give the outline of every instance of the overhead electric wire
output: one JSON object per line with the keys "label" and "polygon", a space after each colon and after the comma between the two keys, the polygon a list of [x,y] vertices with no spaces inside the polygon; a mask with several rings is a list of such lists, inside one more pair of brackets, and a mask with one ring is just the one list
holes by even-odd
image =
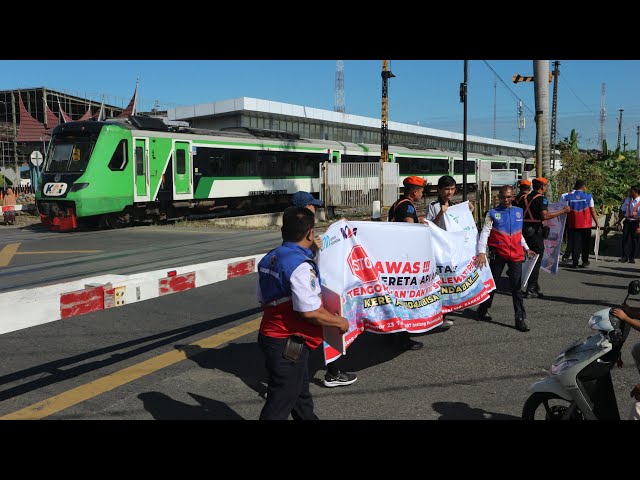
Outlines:
{"label": "overhead electric wire", "polygon": [[514,93],[504,81],[491,66],[486,60],[482,60],[487,66],[500,81],[511,94],[526,107],[529,112],[534,113],[532,109],[528,107],[524,101]]}

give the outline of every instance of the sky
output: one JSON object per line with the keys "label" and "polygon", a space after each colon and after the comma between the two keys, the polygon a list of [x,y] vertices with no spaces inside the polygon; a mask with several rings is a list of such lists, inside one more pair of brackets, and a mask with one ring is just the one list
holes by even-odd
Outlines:
{"label": "sky", "polygon": [[[139,79],[139,111],[150,111],[157,100],[160,109],[218,101],[245,96],[329,110],[334,110],[335,94],[336,60],[0,60],[0,90],[43,87],[99,101],[104,93],[108,104],[127,106]],[[627,149],[637,149],[637,130],[640,125],[640,60],[564,60],[560,59],[560,74],[558,88],[558,140],[568,137],[572,129],[577,129],[580,148],[600,148],[597,144],[602,96],[602,82],[606,83],[606,135],[609,149],[614,149],[617,143],[620,109],[623,109],[621,142],[627,141]],[[468,134],[491,138],[500,140],[518,142],[519,136],[517,116],[518,99],[522,100],[526,126],[520,133],[522,143],[535,145],[535,107],[533,82],[512,83],[512,75],[533,76],[533,60],[468,60]],[[463,133],[463,105],[460,101],[459,89],[464,77],[464,60],[390,60],[390,69],[396,77],[389,80],[389,120]],[[375,118],[381,117],[382,60],[344,60],[344,93],[346,113]],[[552,105],[553,88],[553,82],[549,86],[549,113]],[[549,71],[553,69],[553,58],[549,63]]]}

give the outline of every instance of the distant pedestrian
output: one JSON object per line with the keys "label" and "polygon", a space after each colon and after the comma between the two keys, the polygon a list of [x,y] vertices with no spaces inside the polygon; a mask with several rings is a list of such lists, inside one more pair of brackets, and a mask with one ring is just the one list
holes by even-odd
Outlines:
{"label": "distant pedestrian", "polygon": [[518,205],[524,196],[528,196],[531,191],[532,182],[528,179],[520,180],[519,191],[512,203],[514,205]]}
{"label": "distant pedestrian", "polygon": [[[640,187],[632,186],[629,191],[629,195],[623,202],[620,208],[618,219],[614,225],[614,227],[622,228],[622,245],[623,255],[618,261],[624,263],[635,263],[635,258],[640,254],[638,244],[638,228],[640,224],[640,211],[638,210],[640,206]],[[624,220],[624,223],[622,227],[619,226]]]}
{"label": "distant pedestrian", "polygon": [[[2,206],[9,206],[13,205],[14,207],[17,203],[17,197],[10,186],[7,190],[2,202]],[[5,211],[4,214],[4,221],[6,225],[13,225],[15,222],[15,211]]]}
{"label": "distant pedestrian", "polygon": [[596,214],[592,195],[586,192],[586,183],[582,180],[577,180],[572,191],[560,198],[568,202],[570,209],[567,216],[567,229],[571,238],[572,250],[572,267],[577,269],[580,256],[582,257],[582,262],[581,267],[585,268],[589,266],[589,257],[590,249],[592,220],[595,222],[597,230],[596,235],[599,231],[598,219]]}

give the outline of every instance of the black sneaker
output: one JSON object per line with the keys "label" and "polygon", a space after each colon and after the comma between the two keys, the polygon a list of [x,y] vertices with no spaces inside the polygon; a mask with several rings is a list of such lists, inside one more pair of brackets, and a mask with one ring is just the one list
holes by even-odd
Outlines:
{"label": "black sneaker", "polygon": [[618,260],[618,261],[622,263],[627,263],[628,261],[629,260],[625,257],[623,257]]}
{"label": "black sneaker", "polygon": [[487,312],[477,312],[477,320],[482,321],[490,322],[493,320],[492,319],[491,315]]}
{"label": "black sneaker", "polygon": [[632,263],[633,265],[635,263],[635,259],[631,258],[628,260],[628,263]]}
{"label": "black sneaker", "polygon": [[423,343],[419,342],[409,338],[405,340],[398,344],[398,348],[401,350],[405,351],[412,350],[419,350],[423,348]]}
{"label": "black sneaker", "polygon": [[335,377],[332,376],[327,372],[324,377],[323,383],[325,387],[330,387],[345,386],[353,384],[357,379],[357,375],[355,374],[339,371],[337,376]]}
{"label": "black sneaker", "polygon": [[539,293],[534,291],[527,291],[524,295],[524,297],[525,299],[536,298],[539,296]]}
{"label": "black sneaker", "polygon": [[516,319],[515,322],[515,327],[518,331],[523,332],[528,332],[530,329],[525,320]]}
{"label": "black sneaker", "polygon": [[582,268],[587,268],[590,264],[590,262],[588,261],[584,262],[581,262],[583,263],[579,266]]}

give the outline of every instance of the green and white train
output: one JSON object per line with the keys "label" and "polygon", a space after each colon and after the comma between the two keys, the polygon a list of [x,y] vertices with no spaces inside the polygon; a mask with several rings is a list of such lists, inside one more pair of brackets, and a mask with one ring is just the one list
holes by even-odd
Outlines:
{"label": "green and white train", "polygon": [[[287,205],[293,192],[303,190],[318,194],[320,187],[320,164],[324,162],[378,162],[380,157],[380,146],[298,138],[274,138],[272,132],[214,131],[168,126],[158,119],[140,116],[124,119],[64,123],[54,129],[41,173],[41,187],[36,194],[36,203],[43,224],[54,230],[67,230],[77,228],[79,222],[113,228],[139,223],[159,222],[198,213],[244,214],[267,210],[276,211]],[[401,179],[409,175],[420,175],[434,185],[440,176],[449,174],[462,184],[462,153],[390,146],[390,160],[398,162]],[[481,157],[468,154],[468,182],[472,187],[475,183],[476,161],[491,161],[505,168],[517,168],[519,172],[533,169],[533,162],[511,157]]]}

